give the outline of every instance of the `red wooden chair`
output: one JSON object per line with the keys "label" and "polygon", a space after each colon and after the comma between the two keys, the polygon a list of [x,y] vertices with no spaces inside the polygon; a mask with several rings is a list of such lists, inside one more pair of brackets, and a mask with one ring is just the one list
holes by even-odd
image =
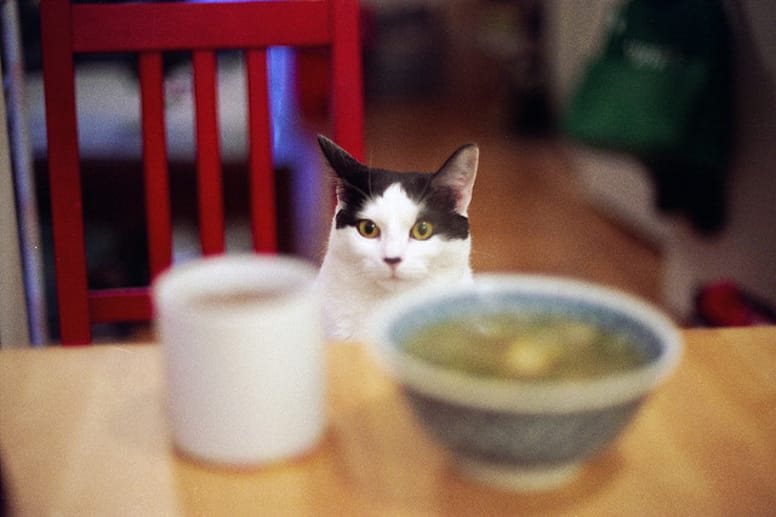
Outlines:
{"label": "red wooden chair", "polygon": [[227,49],[243,51],[247,81],[248,149],[253,246],[258,251],[276,250],[276,234],[270,117],[267,80],[267,48],[273,45],[329,48],[331,110],[333,137],[357,157],[363,154],[363,106],[357,0],[282,0],[197,3],[182,2],[94,4],[71,4],[69,0],[41,0],[41,18],[48,153],[60,336],[63,345],[91,343],[92,324],[122,321],[148,321],[154,316],[148,286],[93,291],[88,288],[84,233],[73,57],[80,53],[136,53],[138,61],[149,259],[152,278],[172,264],[171,209],[164,116],[163,53],[169,51],[192,51],[195,105],[196,150],[200,237],[203,254],[224,253],[224,214],[217,114],[216,51]]}

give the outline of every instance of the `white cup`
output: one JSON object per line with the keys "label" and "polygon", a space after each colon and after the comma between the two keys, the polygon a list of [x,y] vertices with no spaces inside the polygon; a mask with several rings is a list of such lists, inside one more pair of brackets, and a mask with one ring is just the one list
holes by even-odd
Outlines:
{"label": "white cup", "polygon": [[313,287],[316,269],[306,262],[287,257],[255,255],[224,255],[213,258],[200,259],[169,269],[154,282],[153,290],[157,329],[164,355],[173,441],[180,452],[189,457],[211,463],[240,467],[258,466],[298,456],[312,448],[319,440],[325,424],[324,360],[319,302]]}

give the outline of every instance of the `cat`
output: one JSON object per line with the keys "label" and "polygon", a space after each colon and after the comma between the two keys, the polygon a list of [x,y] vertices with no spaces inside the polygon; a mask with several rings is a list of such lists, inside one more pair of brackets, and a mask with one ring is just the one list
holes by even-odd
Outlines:
{"label": "cat", "polygon": [[471,244],[468,211],[478,167],[479,149],[476,144],[468,144],[456,149],[436,173],[396,172],[364,165],[326,137],[319,135],[318,141],[327,165],[334,173],[337,203],[324,256],[318,276],[317,283],[323,302],[323,322],[327,338],[336,340],[363,339],[370,314],[381,301],[394,294],[435,282],[471,282],[472,272],[470,264]]}

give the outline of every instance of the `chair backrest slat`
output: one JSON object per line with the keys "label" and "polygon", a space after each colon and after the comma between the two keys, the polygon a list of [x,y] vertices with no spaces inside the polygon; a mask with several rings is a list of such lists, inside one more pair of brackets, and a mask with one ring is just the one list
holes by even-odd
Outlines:
{"label": "chair backrest slat", "polygon": [[139,64],[143,142],[143,151],[146,212],[149,255],[149,269],[153,278],[172,263],[172,235],[171,208],[164,111],[163,60],[160,52],[144,52],[139,55]]}
{"label": "chair backrest slat", "polygon": [[195,97],[196,153],[197,166],[200,233],[202,252],[206,255],[222,253],[225,249],[224,232],[223,184],[221,176],[220,135],[218,121],[217,90],[217,61],[215,52],[199,50],[193,53],[192,59]]}
{"label": "chair backrest slat", "polygon": [[105,5],[77,4],[73,6],[73,39],[75,52],[153,50],[161,48],[187,50],[202,48],[238,49],[264,47],[274,45],[313,46],[328,44],[330,40],[330,16],[328,2],[319,0],[263,0],[256,1],[212,3],[170,2],[148,3],[134,2]]}
{"label": "chair backrest slat", "polygon": [[251,213],[254,249],[263,252],[277,251],[277,230],[275,218],[272,214],[276,214],[275,189],[272,162],[272,132],[269,102],[267,68],[267,51],[263,49],[248,50],[245,56],[248,96],[249,166]]}

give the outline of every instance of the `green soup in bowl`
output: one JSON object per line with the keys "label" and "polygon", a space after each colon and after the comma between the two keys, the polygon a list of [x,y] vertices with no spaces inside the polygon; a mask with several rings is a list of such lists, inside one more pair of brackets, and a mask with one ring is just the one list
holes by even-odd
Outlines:
{"label": "green soup in bowl", "polygon": [[407,337],[404,346],[405,351],[415,357],[436,365],[477,375],[519,380],[557,380],[604,376],[617,371],[627,371],[645,363],[648,359],[646,352],[633,344],[627,332],[610,330],[578,318],[537,314],[520,314],[504,311],[491,314],[471,314],[440,321],[418,330],[415,334]]}

